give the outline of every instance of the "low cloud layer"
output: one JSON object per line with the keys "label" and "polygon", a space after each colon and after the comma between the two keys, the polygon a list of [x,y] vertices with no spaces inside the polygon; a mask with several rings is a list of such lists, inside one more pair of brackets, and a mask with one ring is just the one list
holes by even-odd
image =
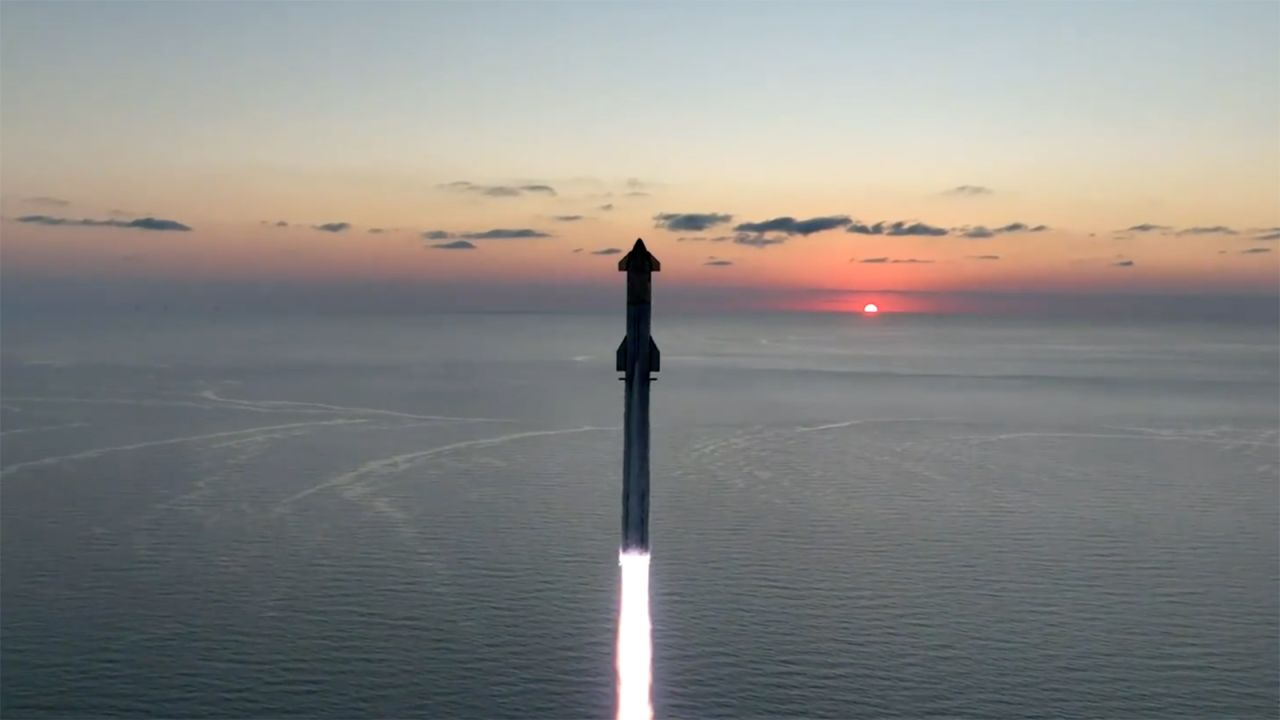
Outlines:
{"label": "low cloud layer", "polygon": [[100,227],[131,228],[155,231],[191,231],[192,227],[176,221],[150,217],[139,218],[128,220],[106,219],[108,220],[63,218],[41,215],[30,215],[17,218],[17,222],[50,226]]}
{"label": "low cloud layer", "polygon": [[460,238],[485,240],[490,239],[526,239],[551,237],[550,234],[531,228],[521,228],[515,229],[501,228],[484,231],[459,234]]}
{"label": "low cloud layer", "polygon": [[743,233],[733,237],[734,243],[757,248],[764,248],[773,245],[781,244],[786,241],[786,237],[778,236],[771,236]]}
{"label": "low cloud layer", "polygon": [[1241,254],[1262,254],[1271,252],[1271,248],[1261,247],[1253,247],[1241,251]]}
{"label": "low cloud layer", "polygon": [[421,235],[425,240],[442,240],[454,238],[469,240],[518,239],[546,238],[552,235],[541,231],[529,228],[519,228],[515,229],[503,228],[498,228],[485,231],[480,231],[460,233],[453,233],[441,230],[424,231]]}
{"label": "low cloud layer", "polygon": [[609,247],[611,248],[605,248],[593,251],[591,254],[596,255],[612,255],[619,254],[623,251],[618,248]]}
{"label": "low cloud layer", "polygon": [[948,229],[929,225],[921,222],[896,221],[892,222],[881,221],[869,226],[859,222],[850,223],[846,230],[851,233],[869,235],[904,236],[944,236],[950,233]]}
{"label": "low cloud layer", "polygon": [[1033,233],[1048,231],[1050,228],[1046,225],[1032,225],[1021,222],[1013,222],[1006,225],[993,228],[989,228],[985,226],[964,226],[953,229],[963,237],[975,239],[989,238],[1002,234]]}
{"label": "low cloud layer", "polygon": [[466,240],[456,240],[451,242],[434,244],[431,247],[438,249],[455,250],[474,250],[477,246]]}
{"label": "low cloud layer", "polygon": [[710,259],[703,264],[707,266],[722,267],[734,265],[732,261],[721,259]]}
{"label": "low cloud layer", "polygon": [[683,237],[677,238],[677,242],[707,242],[718,243],[733,240],[733,236],[729,235],[724,235],[712,237],[700,236]]}
{"label": "low cloud layer", "polygon": [[542,184],[508,185],[483,185],[472,183],[468,181],[457,181],[440,185],[440,188],[454,192],[475,194],[488,197],[517,197],[528,194],[535,194],[555,197],[557,193],[553,186]]}
{"label": "low cloud layer", "polygon": [[1135,261],[1128,259],[1124,259],[1126,260],[1121,260],[1111,263],[1111,267],[1127,268],[1135,266]]}
{"label": "low cloud layer", "polygon": [[1176,235],[1198,235],[1211,234],[1234,235],[1239,233],[1230,227],[1220,226],[1198,226],[1185,228],[1177,231]]}
{"label": "low cloud layer", "polygon": [[975,185],[961,185],[942,192],[946,195],[968,197],[990,195],[995,192],[988,187]]}
{"label": "low cloud layer", "polygon": [[1162,232],[1166,232],[1174,229],[1170,226],[1148,223],[1142,223],[1125,229],[1118,232],[1135,232],[1139,233]]}
{"label": "low cloud layer", "polygon": [[870,257],[872,258],[855,259],[851,259],[851,263],[855,261],[862,264],[931,264],[935,261],[926,259],[908,258]]}
{"label": "low cloud layer", "polygon": [[852,221],[848,216],[825,216],[806,219],[799,219],[789,216],[778,217],[759,222],[739,224],[734,228],[735,232],[760,234],[769,233],[778,233],[788,236],[800,235],[805,236],[850,225]]}
{"label": "low cloud layer", "polygon": [[311,226],[316,230],[331,233],[341,233],[346,231],[351,228],[351,224],[346,222],[332,222]]}
{"label": "low cloud layer", "polygon": [[976,255],[974,256],[968,256],[968,259],[984,261],[997,261],[1002,258],[998,255]]}
{"label": "low cloud layer", "polygon": [[653,217],[654,227],[677,232],[699,232],[704,231],[714,226],[732,221],[732,215],[719,213],[659,213]]}
{"label": "low cloud layer", "polygon": [[581,215],[556,215],[558,216],[553,216],[553,220],[560,222],[576,222],[585,218]]}

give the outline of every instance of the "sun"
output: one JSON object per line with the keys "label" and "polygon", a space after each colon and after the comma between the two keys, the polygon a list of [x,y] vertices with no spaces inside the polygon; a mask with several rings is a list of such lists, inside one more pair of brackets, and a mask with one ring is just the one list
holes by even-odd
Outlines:
{"label": "sun", "polygon": [[867,303],[863,308],[863,313],[871,315],[878,313],[879,309],[877,305],[873,303]]}

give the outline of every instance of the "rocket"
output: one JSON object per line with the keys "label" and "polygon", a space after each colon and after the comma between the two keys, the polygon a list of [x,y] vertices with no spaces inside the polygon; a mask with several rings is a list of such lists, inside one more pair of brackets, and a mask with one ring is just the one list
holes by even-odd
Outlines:
{"label": "rocket", "polygon": [[660,263],[646,248],[642,239],[638,239],[632,249],[619,261],[618,270],[627,273],[626,335],[616,351],[616,368],[625,384],[622,508],[622,552],[647,552],[649,548],[649,398],[650,374],[660,370],[660,353],[650,334],[651,306],[651,274],[660,270]]}

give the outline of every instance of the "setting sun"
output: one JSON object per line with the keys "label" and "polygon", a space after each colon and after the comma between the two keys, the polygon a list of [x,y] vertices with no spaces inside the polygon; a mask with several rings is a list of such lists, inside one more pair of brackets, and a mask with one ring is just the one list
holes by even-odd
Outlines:
{"label": "setting sun", "polygon": [[877,305],[873,303],[869,303],[863,306],[863,312],[866,314],[875,314],[879,312],[879,309]]}

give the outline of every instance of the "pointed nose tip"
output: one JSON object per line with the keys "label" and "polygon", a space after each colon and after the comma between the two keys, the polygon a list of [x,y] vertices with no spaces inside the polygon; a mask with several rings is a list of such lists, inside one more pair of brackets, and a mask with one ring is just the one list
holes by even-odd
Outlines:
{"label": "pointed nose tip", "polygon": [[637,239],[633,247],[633,250],[638,250],[645,251],[646,249],[645,245],[642,239],[638,238]]}

